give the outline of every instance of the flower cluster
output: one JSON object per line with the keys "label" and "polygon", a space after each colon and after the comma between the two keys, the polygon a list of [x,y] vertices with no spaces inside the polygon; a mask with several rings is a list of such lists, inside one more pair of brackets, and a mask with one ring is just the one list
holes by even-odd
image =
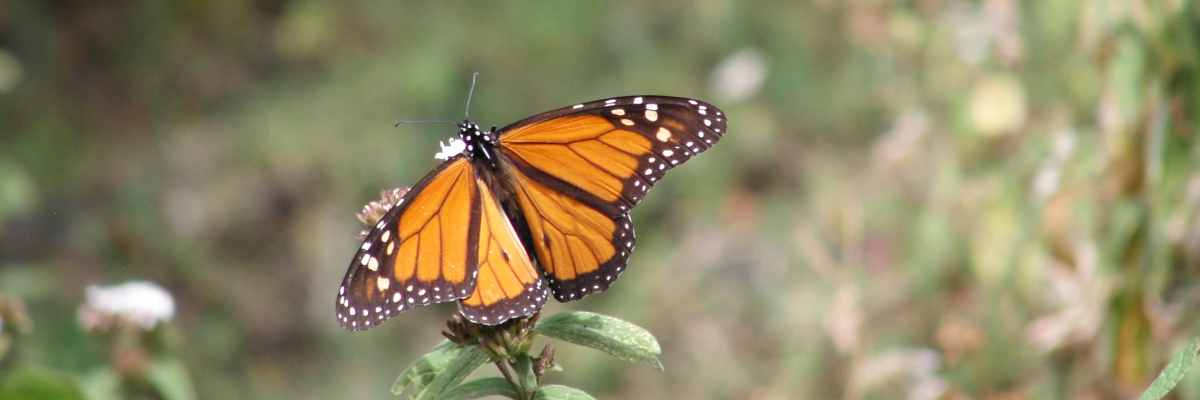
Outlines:
{"label": "flower cluster", "polygon": [[175,303],[170,293],[157,284],[144,281],[133,281],[113,286],[89,286],[86,290],[86,301],[81,306],[79,312],[80,323],[87,330],[97,332],[107,331],[120,324],[127,323],[147,331],[151,330],[161,323],[172,319],[175,312]]}
{"label": "flower cluster", "polygon": [[403,197],[410,189],[409,187],[400,187],[395,189],[385,190],[380,192],[380,198],[365,205],[357,215],[358,220],[363,223],[366,228],[360,232],[360,236],[365,237],[369,233],[369,229],[382,219],[385,214],[394,206],[398,204]]}

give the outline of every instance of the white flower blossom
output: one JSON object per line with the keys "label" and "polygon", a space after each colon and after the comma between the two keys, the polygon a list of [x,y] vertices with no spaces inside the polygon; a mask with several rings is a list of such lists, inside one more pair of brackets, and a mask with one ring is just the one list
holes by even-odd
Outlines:
{"label": "white flower blossom", "polygon": [[80,309],[81,319],[85,325],[89,325],[89,321],[94,321],[105,318],[118,317],[130,321],[147,330],[154,328],[158,323],[167,321],[173,318],[175,310],[174,301],[170,293],[160,286],[151,282],[141,281],[133,281],[113,286],[89,286],[86,290],[86,301]]}
{"label": "white flower blossom", "polygon": [[458,138],[450,138],[447,144],[439,142],[441,149],[438,153],[435,154],[434,158],[440,160],[447,160],[456,155],[460,154],[465,150],[466,146],[465,142]]}
{"label": "white flower blossom", "polygon": [[732,54],[722,61],[714,68],[710,81],[710,85],[715,93],[723,99],[732,102],[737,102],[745,100],[757,94],[762,87],[768,73],[767,60],[763,53],[755,49],[742,49]]}

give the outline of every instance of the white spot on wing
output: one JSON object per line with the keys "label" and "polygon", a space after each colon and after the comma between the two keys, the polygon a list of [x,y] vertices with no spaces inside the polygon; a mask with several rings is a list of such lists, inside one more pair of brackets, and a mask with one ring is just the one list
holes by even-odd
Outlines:
{"label": "white spot on wing", "polygon": [[[667,142],[671,137],[671,133],[668,129],[664,127],[660,127],[656,133],[656,138],[661,142]],[[649,113],[652,111],[647,111],[649,119]]]}

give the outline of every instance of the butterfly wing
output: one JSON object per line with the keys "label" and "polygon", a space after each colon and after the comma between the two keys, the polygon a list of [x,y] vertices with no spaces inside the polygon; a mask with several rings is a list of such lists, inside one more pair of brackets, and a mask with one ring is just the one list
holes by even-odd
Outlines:
{"label": "butterfly wing", "polygon": [[602,207],[580,199],[571,193],[577,190],[551,181],[545,181],[518,171],[510,174],[514,181],[517,201],[529,230],[539,264],[557,300],[565,302],[578,299],[590,294],[605,291],[624,269],[634,244],[634,234],[628,213],[612,207]]}
{"label": "butterfly wing", "polygon": [[483,180],[477,180],[476,184],[480,199],[481,219],[477,229],[477,257],[480,263],[473,294],[460,302],[460,311],[471,322],[488,325],[499,324],[511,318],[527,316],[536,313],[545,303],[549,291],[533,265],[512,224],[502,210],[499,202]]}
{"label": "butterfly wing", "polygon": [[723,112],[710,104],[695,99],[661,96],[630,96],[578,104],[534,116],[500,129],[500,142],[502,150],[531,167],[585,192],[595,200],[625,210],[638,203],[649,189],[670,169],[707,150],[724,135],[727,121]]}
{"label": "butterfly wing", "polygon": [[445,162],[419,182],[398,201],[370,231],[352,260],[338,292],[336,310],[338,320],[343,327],[352,330],[363,330],[376,325],[410,307],[445,302],[467,298],[475,289],[474,276],[478,271],[477,235],[481,217],[479,193],[475,186],[477,175],[475,168],[465,156],[457,156]]}
{"label": "butterfly wing", "polygon": [[707,150],[724,135],[727,122],[724,113],[710,104],[692,99],[658,96],[629,96],[579,104],[527,118],[500,130],[499,147],[504,160],[511,165],[507,175],[532,236],[532,245],[557,300],[569,301],[606,290],[624,269],[634,246],[635,238],[628,212],[668,170]]}

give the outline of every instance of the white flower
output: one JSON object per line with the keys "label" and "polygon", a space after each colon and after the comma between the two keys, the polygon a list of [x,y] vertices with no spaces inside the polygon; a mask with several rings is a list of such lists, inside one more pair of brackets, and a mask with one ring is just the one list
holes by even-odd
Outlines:
{"label": "white flower", "polygon": [[766,57],[759,51],[755,49],[742,49],[729,56],[715,67],[712,73],[710,85],[715,93],[722,98],[732,102],[743,101],[757,94],[762,87],[768,72]]}
{"label": "white flower", "polygon": [[1074,145],[1074,133],[1070,130],[1064,130],[1055,137],[1053,143],[1053,150],[1050,156],[1043,162],[1042,166],[1034,177],[1032,193],[1038,202],[1044,202],[1057,192],[1060,185],[1062,170],[1071,155]]}
{"label": "white flower", "polygon": [[154,283],[143,281],[133,281],[108,287],[90,286],[86,288],[86,301],[80,309],[81,319],[85,325],[92,325],[92,322],[113,317],[123,318],[134,323],[147,330],[154,328],[158,323],[168,321],[174,316],[175,306],[172,296],[162,287]]}
{"label": "white flower", "polygon": [[902,390],[907,392],[907,398],[917,400],[942,398],[950,386],[938,376],[938,371],[941,367],[941,358],[938,352],[931,349],[919,348],[899,348],[868,356],[851,371],[850,386],[854,393],[883,392],[890,389],[891,398],[899,398],[899,392],[893,390]]}
{"label": "white flower", "polygon": [[435,154],[434,158],[440,160],[447,160],[456,155],[463,153],[466,147],[465,142],[458,138],[450,138],[447,144],[439,142],[441,149],[438,153]]}
{"label": "white flower", "polygon": [[1005,74],[996,74],[982,78],[976,82],[970,96],[967,112],[974,128],[981,134],[992,137],[998,137],[1015,133],[1027,122],[1027,105],[1026,94],[1021,82],[1016,77]]}
{"label": "white flower", "polygon": [[1110,303],[1113,292],[1118,285],[1104,275],[1099,266],[1099,251],[1093,241],[1081,240],[1075,247],[1075,258],[1079,261],[1074,269],[1055,263],[1045,267],[1049,289],[1046,294],[1048,299],[1056,309],[1053,313],[1037,318],[1027,326],[1025,334],[1027,341],[1042,352],[1050,352],[1066,346],[1089,343],[1098,339],[1104,326],[1106,311]]}

